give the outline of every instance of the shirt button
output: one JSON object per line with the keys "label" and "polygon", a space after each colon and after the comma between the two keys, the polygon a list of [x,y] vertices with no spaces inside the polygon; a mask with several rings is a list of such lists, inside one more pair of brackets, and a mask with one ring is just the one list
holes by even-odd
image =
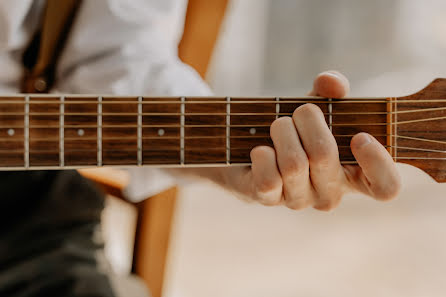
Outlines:
{"label": "shirt button", "polygon": [[47,83],[45,79],[41,78],[37,78],[34,83],[34,87],[37,91],[41,92],[45,91],[47,87]]}

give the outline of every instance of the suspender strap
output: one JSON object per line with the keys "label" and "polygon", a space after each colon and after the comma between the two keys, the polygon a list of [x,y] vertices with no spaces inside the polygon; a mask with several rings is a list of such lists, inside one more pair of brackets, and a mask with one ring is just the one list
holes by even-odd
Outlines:
{"label": "suspender strap", "polygon": [[23,63],[25,67],[25,72],[21,89],[25,93],[45,93],[49,91],[54,84],[55,74],[58,59],[62,51],[75,18],[76,13],[82,0],[47,0],[46,6],[43,15],[42,25],[36,33],[27,49],[25,51],[23,57]]}

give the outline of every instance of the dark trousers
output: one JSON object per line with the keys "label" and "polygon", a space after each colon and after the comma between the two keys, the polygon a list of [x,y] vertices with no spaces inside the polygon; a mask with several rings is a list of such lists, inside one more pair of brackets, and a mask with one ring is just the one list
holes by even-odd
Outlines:
{"label": "dark trousers", "polygon": [[75,171],[39,171],[37,172],[0,172],[0,296],[21,296],[25,297],[38,296],[114,296],[107,276],[99,270],[96,254],[104,247],[97,233],[100,222],[100,217],[104,204],[103,194]]}

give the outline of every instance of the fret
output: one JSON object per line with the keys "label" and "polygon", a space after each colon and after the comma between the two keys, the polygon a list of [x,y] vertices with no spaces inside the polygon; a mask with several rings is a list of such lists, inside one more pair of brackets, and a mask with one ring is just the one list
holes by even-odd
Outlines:
{"label": "fret", "polygon": [[[244,125],[244,127],[231,127],[230,132],[232,137],[230,141],[231,149],[231,164],[250,163],[250,152],[255,146],[262,145],[272,146],[272,142],[269,136],[269,126],[276,118],[280,117],[280,113],[283,113],[282,106],[283,102],[279,102],[279,109],[277,97],[273,98],[264,98],[258,99],[254,98],[249,100],[260,100],[265,103],[254,104],[236,103],[239,102],[248,100],[245,98],[231,98],[231,125]],[[253,113],[257,115],[235,115],[241,113]]]}
{"label": "fret", "polygon": [[[64,96],[64,120],[63,124],[64,162],[64,166],[87,165],[91,166],[101,164],[100,146],[102,137],[101,134],[102,129],[101,124],[101,108],[99,103],[98,97],[90,97]],[[82,104],[78,104],[79,101],[85,102]]]}
{"label": "fret", "polygon": [[24,156],[24,164],[26,169],[30,168],[29,148],[29,138],[30,140],[29,131],[29,107],[30,97],[26,95],[25,100],[25,106],[24,125],[24,151],[25,149]]}
{"label": "fret", "polygon": [[64,103],[65,97],[61,95],[60,100],[60,117],[59,121],[60,125],[59,132],[59,165],[60,167],[64,167],[64,137],[64,116],[65,108]]}
{"label": "fret", "polygon": [[[180,120],[181,108],[181,98],[143,98],[143,105],[142,103],[143,112],[142,123],[143,121],[142,134],[145,136],[142,140],[143,154],[143,165],[157,164],[166,165],[181,164],[180,150],[181,118]],[[164,103],[151,104],[152,101],[162,102]],[[165,113],[177,115],[160,115]],[[151,137],[149,140],[145,137]]]}
{"label": "fret", "polygon": [[393,146],[395,140],[394,135],[395,129],[393,120],[396,115],[393,113],[394,109],[394,99],[392,98],[387,98],[387,118],[387,122],[391,124],[387,126],[387,140],[386,138],[387,149],[389,153],[395,161],[395,150]]}
{"label": "fret", "polygon": [[256,146],[272,146],[272,142],[269,135],[260,135],[256,136],[246,137],[235,138],[231,138],[231,142],[232,148],[233,151],[238,150],[243,150],[247,153],[246,157],[249,157],[250,150],[254,148]]}
{"label": "fret", "polygon": [[231,119],[230,121],[231,113],[231,97],[227,97],[227,103],[228,101],[226,108],[226,163],[229,165],[231,162],[230,154],[231,150],[230,138],[231,134],[230,131]]}
{"label": "fret", "polygon": [[[0,97],[0,163],[2,167],[8,167],[25,166],[25,140],[24,136],[25,112],[25,97]],[[5,103],[5,101],[9,101],[12,103]],[[19,114],[12,115],[12,113],[17,113]]]}
{"label": "fret", "polygon": [[328,115],[329,113],[328,117],[329,119],[328,124],[331,132],[333,133],[333,117],[332,112],[333,114],[332,98],[329,98],[328,101],[329,101],[328,106]]}
{"label": "fret", "polygon": [[[295,110],[297,108],[307,103],[304,101],[300,102],[294,98],[280,98],[280,113],[283,114],[289,114],[289,116],[291,116]],[[319,100],[313,102],[314,105],[318,106],[325,115],[325,119],[328,125],[329,119],[329,113],[328,108],[327,99],[320,98]],[[280,118],[283,115],[279,115]]]}
{"label": "fret", "polygon": [[[142,105],[143,99],[142,97],[138,97],[138,113],[137,126],[138,124],[137,131],[137,158],[138,166],[140,166],[143,164],[143,160],[142,149],[143,151],[142,142],[142,111],[143,113]],[[163,134],[159,136],[164,135],[164,131],[158,134]],[[159,130],[162,131],[164,130]]]}
{"label": "fret", "polygon": [[[49,96],[39,97],[30,96],[27,103],[28,109],[26,113],[28,116],[28,125],[24,128],[28,130],[27,134],[28,150],[25,149],[25,154],[28,154],[29,167],[42,166],[46,166],[52,168],[57,168],[60,164],[60,154],[59,150],[60,142],[60,118],[59,114],[60,110],[60,97]],[[39,100],[43,99],[50,103],[42,104],[35,104],[34,101]]]}
{"label": "fret", "polygon": [[[251,137],[255,136],[259,137],[260,136],[264,137],[268,137],[270,128],[269,125],[263,126],[254,125],[250,125],[246,127],[237,127],[231,126],[230,132],[232,138]],[[255,133],[253,134],[251,130],[251,129],[255,128]]]}
{"label": "fret", "polygon": [[277,101],[276,106],[276,119],[280,118],[279,117],[280,111],[280,97],[276,97],[276,103]]}
{"label": "fret", "polygon": [[[103,165],[125,165],[129,166],[138,164],[138,143],[137,139],[138,129],[138,105],[139,107],[138,97],[127,97],[123,98],[109,97],[102,97],[102,105],[102,161]],[[116,138],[117,134],[127,135],[125,138]],[[122,102],[130,102],[133,104],[117,103],[113,103],[118,100]],[[105,126],[111,126],[106,128]]]}
{"label": "fret", "polygon": [[103,162],[103,144],[102,140],[103,118],[102,119],[103,104],[102,106],[103,99],[102,97],[98,97],[97,112],[98,113],[97,118],[97,164],[98,166],[102,166]]}
{"label": "fret", "polygon": [[[341,160],[346,161],[354,161],[355,159],[350,148],[350,143],[353,136],[354,135],[361,132],[365,132],[375,136],[378,141],[384,145],[387,144],[387,125],[365,125],[360,123],[387,123],[387,103],[383,102],[379,103],[349,103],[337,104],[335,103],[337,99],[332,99],[332,109],[331,114],[332,128],[332,132],[335,136],[336,141],[339,147],[339,155]],[[367,112],[369,114],[357,114]],[[352,113],[346,115],[345,112]]]}
{"label": "fret", "polygon": [[185,97],[181,97],[181,109],[180,126],[181,124],[180,131],[180,164],[183,165],[185,164],[185,141],[184,136],[185,138],[185,132],[184,128],[185,124]]}
{"label": "fret", "polygon": [[393,143],[394,147],[393,152],[394,161],[396,162],[398,159],[398,114],[398,105],[397,98],[394,98],[394,102],[392,110],[396,111],[394,112],[392,119],[395,120],[391,122],[392,124],[393,131],[392,136],[393,134],[393,141],[390,143]]}
{"label": "fret", "polygon": [[[223,98],[218,98],[219,103],[206,103],[215,99],[207,98],[188,98],[185,102],[185,115],[184,124],[187,126],[193,125],[193,128],[185,130],[184,151],[185,157],[184,164],[201,164],[205,163],[220,164],[227,164],[229,156],[232,160],[232,156],[228,155],[228,147],[227,145],[228,137],[227,133],[228,109],[229,102],[227,97]],[[209,136],[206,139],[197,137],[201,135]],[[208,126],[215,126],[210,131]],[[231,115],[232,122],[232,112],[230,109]]]}

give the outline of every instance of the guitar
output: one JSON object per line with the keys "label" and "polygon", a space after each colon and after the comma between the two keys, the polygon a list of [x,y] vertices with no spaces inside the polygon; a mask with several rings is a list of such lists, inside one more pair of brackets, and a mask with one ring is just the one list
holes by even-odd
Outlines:
{"label": "guitar", "polygon": [[446,182],[446,79],[437,79],[424,89],[410,96],[385,98],[354,98],[336,99],[315,97],[285,98],[175,97],[130,97],[79,95],[39,95],[29,94],[5,96],[0,97],[0,170],[74,169],[107,166],[145,166],[168,167],[197,166],[244,166],[250,164],[249,151],[257,145],[273,145],[269,136],[269,126],[277,117],[290,116],[297,107],[306,103],[312,103],[320,107],[324,114],[326,121],[338,144],[341,164],[357,164],[349,146],[351,138],[360,131],[369,133],[385,146],[395,161],[410,164],[423,170],[439,182]]}

